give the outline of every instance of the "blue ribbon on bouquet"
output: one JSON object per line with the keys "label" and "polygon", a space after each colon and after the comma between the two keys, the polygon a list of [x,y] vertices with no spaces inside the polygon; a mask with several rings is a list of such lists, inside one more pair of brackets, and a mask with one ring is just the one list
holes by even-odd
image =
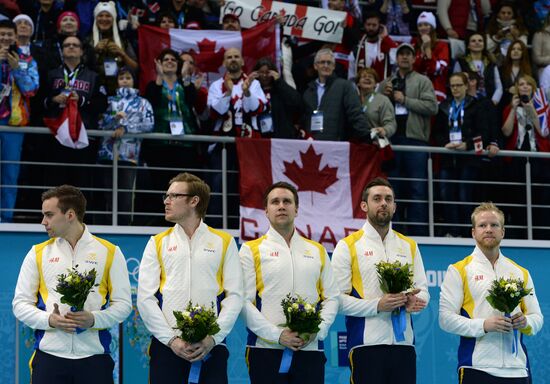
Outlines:
{"label": "blue ribbon on bouquet", "polygon": [[406,329],[406,310],[405,305],[391,312],[391,319],[395,338],[397,342],[401,342],[405,340],[404,334]]}
{"label": "blue ribbon on bouquet", "polygon": [[283,373],[284,374],[288,373],[292,362],[293,354],[293,350],[289,349],[290,348],[285,348],[283,352],[283,353],[279,370],[279,373]]}
{"label": "blue ribbon on bouquet", "polygon": [[[76,333],[78,334],[82,333],[87,330],[82,328],[77,327],[76,329]],[[71,312],[78,312],[76,307],[75,306],[71,306],[70,309]]]}
{"label": "blue ribbon on bouquet", "polygon": [[[513,329],[512,351],[512,355],[513,353],[516,357],[518,354],[518,340],[517,342],[518,337],[518,333],[517,329]],[[507,313],[505,313],[505,317],[510,318],[511,318],[511,314]]]}
{"label": "blue ribbon on bouquet", "polygon": [[192,363],[190,369],[188,379],[188,383],[192,383],[197,384],[199,383],[200,374],[203,362],[207,360],[211,356],[209,352],[202,360],[200,360]]}

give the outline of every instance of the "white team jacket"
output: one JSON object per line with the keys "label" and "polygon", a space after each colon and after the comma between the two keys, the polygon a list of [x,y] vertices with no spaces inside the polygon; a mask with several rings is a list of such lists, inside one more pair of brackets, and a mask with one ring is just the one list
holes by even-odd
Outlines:
{"label": "white team jacket", "polygon": [[321,342],[326,337],[338,311],[338,291],[334,281],[330,260],[323,246],[315,242],[302,237],[295,230],[290,242],[290,249],[284,238],[270,226],[267,234],[255,240],[247,242],[241,246],[240,253],[245,285],[245,303],[242,312],[249,330],[247,345],[252,346],[277,349],[285,348],[277,342],[284,328],[280,325],[285,324],[285,317],[280,303],[287,294],[300,295],[303,299],[312,304],[320,302],[322,306],[321,315],[323,319],[316,340],[305,347],[304,350],[322,350]]}
{"label": "white team jacket", "polygon": [[341,293],[341,312],[346,315],[346,325],[348,337],[348,345],[350,349],[357,346],[386,344],[413,345],[414,338],[410,314],[407,313],[407,323],[404,342],[396,343],[391,320],[391,312],[377,312],[378,301],[383,296],[375,266],[378,262],[383,261],[406,263],[413,265],[414,279],[415,288],[420,289],[418,297],[428,302],[430,298],[421,254],[415,241],[391,229],[383,241],[377,232],[367,220],[362,229],[339,241],[333,253],[332,260],[335,277]]}
{"label": "white team jacket", "polygon": [[183,311],[191,300],[193,304],[209,307],[213,303],[218,315],[219,332],[213,336],[216,344],[222,343],[232,328],[242,308],[242,271],[235,242],[230,234],[208,227],[202,221],[190,240],[181,226],[177,225],[151,238],[146,247],[140,264],[137,303],[140,314],[148,330],[162,343],[167,344],[172,337],[181,335],[174,328],[177,323],[172,311]]}
{"label": "white team jacket", "polygon": [[[483,325],[486,318],[497,315],[504,315],[491,307],[486,299],[490,286],[494,280],[501,277],[508,278],[521,278],[527,288],[534,288],[529,272],[501,254],[493,267],[491,263],[477,246],[471,255],[460,261],[449,266],[441,289],[439,315],[439,323],[442,329],[461,336],[460,344],[458,352],[458,368],[469,367],[485,371],[493,375],[503,377],[527,377],[527,358],[522,344],[516,357],[511,348],[513,333],[508,334],[493,332],[485,333]],[[532,295],[525,297],[514,313],[521,310],[527,318],[527,327],[518,334],[533,335],[540,330],[543,324],[543,318],[534,289]]]}
{"label": "white team jacket", "polygon": [[[97,354],[109,353],[109,346],[111,339],[109,328],[125,320],[132,308],[130,286],[125,258],[118,247],[107,241],[91,235],[86,226],[84,232],[73,249],[65,239],[54,238],[32,247],[24,259],[18,279],[12,304],[15,316],[24,323],[35,330],[36,343],[34,348],[59,357],[72,359],[88,357]],[[53,304],[58,303],[61,315],[70,311],[69,306],[60,302],[61,295],[56,292],[57,276],[76,266],[80,272],[88,271],[95,267],[97,287],[93,288],[85,303],[84,309],[92,313],[95,320],[93,328],[80,333],[69,334],[49,326],[49,317],[54,308]]]}

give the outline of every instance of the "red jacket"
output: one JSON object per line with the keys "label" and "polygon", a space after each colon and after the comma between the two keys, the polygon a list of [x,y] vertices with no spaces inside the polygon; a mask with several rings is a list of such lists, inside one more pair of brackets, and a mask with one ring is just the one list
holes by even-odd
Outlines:
{"label": "red jacket", "polygon": [[412,44],[416,47],[416,60],[414,64],[414,70],[428,77],[432,81],[438,102],[445,100],[447,95],[447,87],[449,64],[450,59],[449,54],[449,48],[447,43],[439,40],[432,51],[432,58],[430,59],[424,57],[419,47],[417,46],[419,38],[413,38]]}
{"label": "red jacket", "polygon": [[[385,36],[381,41],[379,40],[379,56],[373,60],[371,66],[377,73],[379,77],[379,81],[383,80],[391,74],[391,71],[389,59],[389,53],[392,48],[397,48],[399,44],[392,40],[390,36]],[[367,45],[366,35],[364,35],[359,44],[355,56],[357,68],[365,67],[367,62],[365,57],[366,53],[366,43]]]}

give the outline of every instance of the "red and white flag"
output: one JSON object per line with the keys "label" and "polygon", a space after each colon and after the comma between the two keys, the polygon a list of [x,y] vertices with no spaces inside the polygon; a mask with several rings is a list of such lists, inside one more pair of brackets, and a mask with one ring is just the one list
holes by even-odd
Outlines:
{"label": "red and white flag", "polygon": [[283,181],[290,183],[297,188],[299,195],[299,209],[295,224],[299,232],[308,238],[319,242],[332,252],[338,240],[361,228],[367,215],[360,209],[361,195],[364,187],[373,177],[382,176],[380,150],[373,145],[341,142],[264,139],[237,139],[237,147],[240,171],[240,237],[243,242],[262,236],[269,228],[263,204],[263,192],[273,183]]}
{"label": "red and white flag", "polygon": [[242,53],[245,63],[245,72],[250,72],[258,59],[269,55],[276,64],[278,59],[276,52],[279,52],[279,30],[275,21],[270,21],[250,29],[239,32],[218,30],[199,30],[165,29],[145,25],[139,27],[138,34],[140,53],[139,57],[141,73],[140,78],[140,89],[144,91],[148,83],[156,78],[155,67],[155,59],[163,49],[170,48],[179,53],[186,51],[193,52],[198,69],[207,75],[207,81],[211,82],[217,79],[224,73],[223,62],[224,53],[229,48],[238,48]]}
{"label": "red and white flag", "polygon": [[86,148],[89,144],[86,129],[81,119],[81,116],[78,107],[77,101],[72,99],[68,99],[67,104],[58,117],[54,118],[43,118],[45,124],[55,136],[59,143],[67,147],[78,149]]}

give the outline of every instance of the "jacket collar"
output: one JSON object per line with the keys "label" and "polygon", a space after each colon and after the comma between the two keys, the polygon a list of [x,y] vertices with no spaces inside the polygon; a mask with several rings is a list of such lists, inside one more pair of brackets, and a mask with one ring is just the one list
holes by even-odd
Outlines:
{"label": "jacket collar", "polygon": [[[278,243],[285,244],[286,246],[286,240],[270,225],[267,235],[268,239],[272,240]],[[294,231],[290,241],[290,244],[294,243],[299,236],[298,231],[294,227]]]}
{"label": "jacket collar", "polygon": [[384,240],[383,241],[380,235],[368,220],[365,220],[365,222],[362,228],[367,238],[368,238],[372,240],[383,242],[394,236],[394,234],[392,228],[392,223],[390,222],[389,226],[389,230]]}

